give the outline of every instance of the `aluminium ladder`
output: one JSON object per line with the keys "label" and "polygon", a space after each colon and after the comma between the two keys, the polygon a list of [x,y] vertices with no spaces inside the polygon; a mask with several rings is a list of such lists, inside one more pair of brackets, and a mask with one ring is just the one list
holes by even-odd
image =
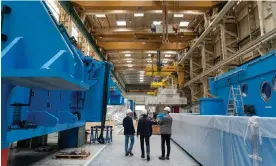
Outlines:
{"label": "aluminium ladder", "polygon": [[235,88],[232,84],[230,88],[228,103],[228,109],[227,107],[228,112],[228,115],[243,115],[244,111],[244,107],[242,95],[240,85],[239,85],[236,87]]}

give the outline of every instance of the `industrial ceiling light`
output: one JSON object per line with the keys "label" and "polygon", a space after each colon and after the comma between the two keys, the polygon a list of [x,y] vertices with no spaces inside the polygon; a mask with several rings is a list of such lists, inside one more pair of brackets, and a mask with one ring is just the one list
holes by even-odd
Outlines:
{"label": "industrial ceiling light", "polygon": [[151,12],[156,13],[162,13],[162,10],[154,10]]}
{"label": "industrial ceiling light", "polygon": [[131,54],[125,54],[125,57],[131,57]]}
{"label": "industrial ceiling light", "polygon": [[189,24],[189,22],[187,21],[181,21],[179,26],[182,27],[187,27]]}
{"label": "industrial ceiling light", "polygon": [[151,54],[148,54],[149,57],[151,57]]}
{"label": "industrial ceiling light", "polygon": [[96,14],[95,16],[98,18],[105,18],[106,17],[105,14]]}
{"label": "industrial ceiling light", "polygon": [[169,62],[165,60],[163,61],[162,62],[162,63],[166,63]]}
{"label": "industrial ceiling light", "polygon": [[144,15],[144,13],[135,13],[134,16],[137,17],[143,17]]}
{"label": "industrial ceiling light", "polygon": [[181,14],[174,14],[174,17],[179,17],[181,18],[185,15]]}
{"label": "industrial ceiling light", "polygon": [[117,21],[117,25],[120,26],[126,26],[126,21]]}
{"label": "industrial ceiling light", "polygon": [[146,61],[149,63],[153,62],[149,60],[150,61]]}
{"label": "industrial ceiling light", "polygon": [[153,24],[156,25],[161,25],[162,21],[153,21]]}
{"label": "industrial ceiling light", "polygon": [[130,63],[133,61],[129,60],[126,62]]}
{"label": "industrial ceiling light", "polygon": [[171,57],[171,55],[170,54],[166,54],[165,57]]}

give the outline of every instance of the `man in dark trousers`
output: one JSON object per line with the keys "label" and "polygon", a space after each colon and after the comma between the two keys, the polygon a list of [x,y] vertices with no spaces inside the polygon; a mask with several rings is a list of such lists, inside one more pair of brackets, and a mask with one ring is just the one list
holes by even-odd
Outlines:
{"label": "man in dark trousers", "polygon": [[[134,137],[135,131],[133,123],[133,120],[131,116],[132,114],[132,112],[129,108],[127,111],[127,116],[123,119],[123,123],[125,139],[125,156],[131,155],[132,156],[133,156],[132,149],[133,149],[134,141]],[[128,149],[129,140],[130,138],[131,142],[129,147]]]}
{"label": "man in dark trousers", "polygon": [[[161,140],[162,156],[159,157],[160,160],[165,160],[165,159],[169,160],[170,154],[170,145],[171,131],[172,123],[173,119],[172,118],[169,114],[171,111],[170,107],[165,107],[164,109],[165,115],[162,120],[159,121],[160,126]],[[167,154],[165,158],[165,143],[166,141],[167,149]]]}
{"label": "man in dark trousers", "polygon": [[142,113],[143,116],[139,119],[137,129],[137,139],[140,134],[140,138],[141,154],[142,152],[141,158],[145,158],[144,145],[144,140],[146,144],[147,161],[151,160],[150,159],[150,138],[152,134],[152,126],[151,122],[148,117],[147,114],[148,116],[147,110],[143,110]]}

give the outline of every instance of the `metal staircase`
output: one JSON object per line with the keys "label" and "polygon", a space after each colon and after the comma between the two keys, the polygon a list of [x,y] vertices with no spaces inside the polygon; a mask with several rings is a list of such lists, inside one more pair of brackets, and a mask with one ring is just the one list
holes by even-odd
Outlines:
{"label": "metal staircase", "polygon": [[242,95],[240,85],[239,85],[236,87],[235,88],[232,84],[230,88],[228,103],[228,109],[227,107],[228,112],[228,115],[234,115],[234,116],[238,115],[242,115],[244,112],[244,107]]}

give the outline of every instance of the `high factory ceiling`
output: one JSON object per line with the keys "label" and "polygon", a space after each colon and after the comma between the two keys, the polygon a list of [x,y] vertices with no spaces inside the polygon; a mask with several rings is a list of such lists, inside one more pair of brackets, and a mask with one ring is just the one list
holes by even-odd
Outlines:
{"label": "high factory ceiling", "polygon": [[[161,1],[74,1],[75,6],[83,12],[88,20],[92,28],[91,30],[92,34],[96,39],[98,46],[103,49],[107,59],[114,64],[115,70],[118,74],[125,84],[149,84],[155,78],[146,77],[143,71],[147,65],[156,65],[156,59],[157,50],[161,50],[161,61],[163,65],[167,65],[171,64],[178,59],[178,52],[188,46],[188,42],[195,38],[196,36],[195,30],[200,22],[204,20],[204,13],[211,7],[219,3],[220,2],[204,1],[168,1],[164,3]],[[153,23],[155,26],[156,32],[152,32],[151,28]],[[173,29],[173,25],[177,25],[178,28],[177,33]]]}

